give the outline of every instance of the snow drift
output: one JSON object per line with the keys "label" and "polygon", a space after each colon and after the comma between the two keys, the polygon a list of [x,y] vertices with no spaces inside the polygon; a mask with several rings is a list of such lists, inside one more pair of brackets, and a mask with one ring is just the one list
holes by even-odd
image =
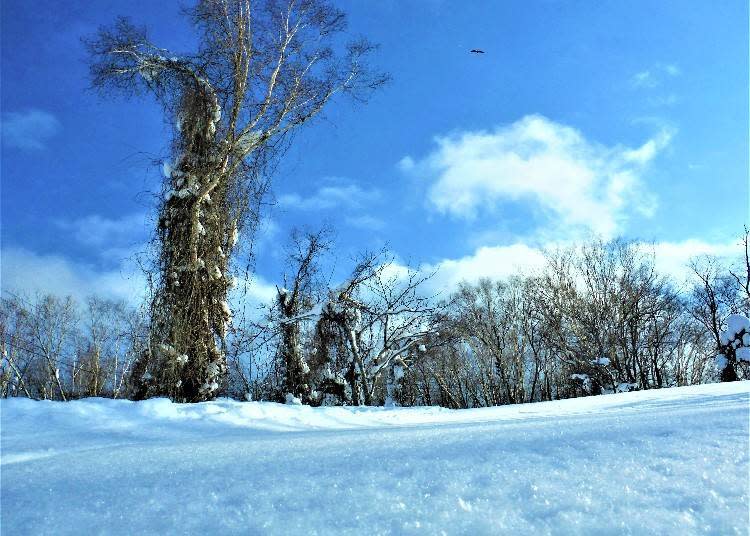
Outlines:
{"label": "snow drift", "polygon": [[174,404],[164,399],[137,402],[91,399],[65,403],[13,399],[1,401],[2,532],[7,534],[158,533],[324,534],[329,533],[386,534],[420,534],[575,533],[748,534],[748,423],[750,415],[750,382],[733,383],[627,393],[532,404],[457,411],[435,408],[316,408],[223,400],[191,405]]}

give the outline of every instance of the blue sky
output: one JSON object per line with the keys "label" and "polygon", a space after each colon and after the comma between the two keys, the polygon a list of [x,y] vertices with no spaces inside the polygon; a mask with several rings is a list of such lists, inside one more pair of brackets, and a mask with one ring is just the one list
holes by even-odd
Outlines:
{"label": "blue sky", "polygon": [[[290,227],[330,223],[336,230],[340,264],[357,251],[388,245],[403,263],[441,270],[434,285],[448,287],[460,279],[504,275],[539,262],[539,248],[596,234],[653,240],[664,268],[676,270],[693,254],[729,252],[748,219],[748,9],[746,1],[539,1],[343,0],[338,3],[349,15],[351,33],[366,35],[382,45],[375,62],[394,77],[364,108],[344,100],[332,103],[324,117],[301,132],[272,179],[276,204],[266,212],[257,252],[258,292],[279,280],[284,243]],[[103,99],[89,90],[81,38],[121,13],[152,28],[153,40],[175,50],[191,50],[193,36],[176,3],[143,1],[41,2],[6,0],[2,4],[2,288],[44,289],[81,295],[89,290],[128,298],[136,293],[141,280],[128,277],[152,225],[151,215],[160,177],[155,161],[168,156],[168,131],[159,108],[149,100]],[[485,49],[485,55],[469,54],[471,48]]]}

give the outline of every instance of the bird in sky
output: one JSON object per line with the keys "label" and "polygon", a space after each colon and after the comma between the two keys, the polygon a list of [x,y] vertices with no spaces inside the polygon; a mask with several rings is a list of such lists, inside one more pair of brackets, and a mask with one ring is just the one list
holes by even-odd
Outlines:
{"label": "bird in sky", "polygon": [[478,49],[473,49],[469,52],[477,54],[483,54],[486,53],[482,50]]}

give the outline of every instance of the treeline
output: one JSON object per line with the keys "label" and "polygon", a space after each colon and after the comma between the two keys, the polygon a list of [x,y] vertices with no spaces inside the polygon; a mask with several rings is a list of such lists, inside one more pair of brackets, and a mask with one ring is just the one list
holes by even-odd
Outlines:
{"label": "treeline", "polygon": [[[385,252],[360,256],[343,284],[327,285],[320,266],[332,247],[325,233],[294,234],[281,287],[264,316],[236,314],[222,345],[229,363],[220,393],[235,398],[324,405],[439,405],[452,408],[479,407],[750,378],[750,349],[750,323],[744,324],[750,312],[750,268],[747,233],[744,238],[743,262],[733,267],[705,257],[692,263],[690,281],[676,281],[656,270],[653,254],[643,244],[621,241],[596,241],[547,253],[546,265],[536,273],[461,285],[451,296],[429,295],[431,275],[397,265]],[[145,315],[120,303],[93,298],[81,305],[68,298],[44,296],[29,302],[15,296],[4,296],[0,313],[2,336],[1,395],[66,400],[86,396],[133,397],[131,385],[142,384],[144,372],[133,366],[148,346],[148,328]],[[189,366],[189,360],[177,360],[177,366]]]}
{"label": "treeline", "polygon": [[0,365],[0,393],[1,397],[22,396],[37,399],[68,400],[89,396],[120,398],[129,396],[129,384],[134,360],[145,350],[148,332],[145,315],[122,302],[92,297],[82,304],[68,297],[49,295],[37,296],[31,299],[6,292],[0,304],[0,351],[2,358]]}
{"label": "treeline", "polygon": [[[725,330],[724,321],[731,313],[747,312],[749,303],[746,289],[738,285],[729,271],[723,271],[715,261],[695,265],[696,276],[691,288],[683,289],[655,270],[653,259],[639,244],[620,242],[594,243],[548,255],[546,268],[537,275],[515,277],[505,281],[484,280],[474,285],[464,285],[448,302],[439,327],[439,341],[408,377],[403,394],[405,404],[436,404],[459,408],[542,401],[587,395],[697,384],[716,381],[720,373],[715,364],[719,335]],[[748,363],[726,362],[742,378],[748,377]]]}

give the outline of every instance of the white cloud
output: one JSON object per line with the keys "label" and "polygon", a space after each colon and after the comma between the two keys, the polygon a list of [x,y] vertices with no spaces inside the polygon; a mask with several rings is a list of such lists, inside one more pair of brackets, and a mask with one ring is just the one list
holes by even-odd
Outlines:
{"label": "white cloud", "polygon": [[5,146],[26,150],[37,150],[44,149],[48,140],[58,133],[61,128],[60,122],[55,116],[42,110],[30,109],[22,112],[11,112],[3,113],[1,124],[3,141]]}
{"label": "white cloud", "polygon": [[2,281],[3,289],[27,294],[50,293],[62,296],[70,295],[80,301],[92,294],[114,299],[122,299],[134,305],[141,303],[147,291],[146,279],[134,258],[146,248],[146,239],[151,225],[145,213],[136,213],[117,218],[109,218],[96,214],[72,220],[57,220],[56,224],[89,250],[99,260],[98,265],[88,263],[61,255],[39,253],[20,247],[10,247],[2,249]]}
{"label": "white cloud", "polygon": [[397,166],[400,170],[404,171],[408,171],[412,170],[415,166],[415,162],[411,156],[405,156],[398,162]]}
{"label": "white cloud", "polygon": [[361,229],[374,231],[381,230],[385,227],[385,222],[378,218],[368,215],[360,215],[362,216],[348,217],[346,218],[345,222],[350,226]]}
{"label": "white cloud", "polygon": [[682,72],[678,65],[672,64],[656,63],[652,68],[638,72],[631,77],[631,84],[634,88],[643,89],[652,89],[662,85],[667,78],[673,78],[679,76]]}
{"label": "white cloud", "polygon": [[705,256],[710,256],[731,261],[739,256],[742,251],[737,240],[733,240],[726,242],[709,242],[698,239],[687,239],[682,241],[672,242],[658,242],[652,245],[644,245],[646,249],[654,253],[655,266],[660,273],[669,274],[679,284],[693,277],[690,265],[691,260]]}
{"label": "white cloud", "polygon": [[81,301],[93,294],[115,299],[122,299],[134,305],[139,303],[145,295],[146,285],[145,279],[140,272],[124,263],[115,269],[102,271],[86,264],[74,262],[62,256],[40,254],[21,248],[4,248],[2,252],[2,262],[0,267],[3,291],[12,291],[26,294],[51,293],[62,296],[69,295]]}
{"label": "white cloud", "polygon": [[434,264],[421,266],[420,271],[425,274],[436,272],[434,277],[427,284],[431,290],[448,294],[457,288],[458,284],[464,281],[474,283],[483,278],[504,279],[514,275],[528,275],[544,265],[544,255],[541,249],[518,243],[513,245],[501,246],[487,246],[478,248],[473,254],[456,259],[445,259]]}
{"label": "white cloud", "polygon": [[344,184],[320,187],[311,197],[303,197],[297,194],[286,194],[279,197],[278,202],[281,207],[289,209],[312,211],[328,210],[336,208],[347,208],[352,209],[362,207],[380,198],[380,193],[376,190],[366,190],[354,184]]}
{"label": "white cloud", "polygon": [[280,247],[280,240],[281,228],[277,222],[269,217],[262,217],[251,240],[243,239],[239,240],[239,256],[257,255],[274,254],[278,252]]}
{"label": "white cloud", "polygon": [[113,247],[125,245],[131,245],[136,242],[143,243],[151,226],[145,213],[135,213],[118,218],[109,218],[96,214],[73,220],[61,220],[57,222],[58,226],[72,233],[74,238],[83,245],[100,247],[104,246]]}
{"label": "white cloud", "polygon": [[666,73],[671,76],[677,76],[681,74],[681,70],[677,65],[673,64],[667,64],[663,66]]}
{"label": "white cloud", "polygon": [[639,147],[603,146],[589,141],[576,129],[557,123],[538,115],[530,115],[512,124],[489,131],[470,131],[437,138],[437,149],[413,165],[413,173],[426,176],[432,182],[428,194],[429,203],[440,212],[463,218],[474,218],[481,209],[491,214],[496,213],[502,202],[528,202],[549,218],[548,227],[559,232],[570,232],[576,229],[611,237],[619,233],[630,215],[636,213],[650,215],[655,207],[655,198],[643,186],[644,167],[669,143],[672,133],[665,129]]}
{"label": "white cloud", "polygon": [[642,165],[645,165],[655,158],[659,151],[668,145],[671,140],[672,134],[670,130],[664,129],[653,138],[644,143],[640,148],[625,150],[622,157],[627,161]]}
{"label": "white cloud", "polygon": [[[516,275],[528,276],[543,268],[545,261],[544,249],[553,249],[558,246],[565,247],[564,243],[550,243],[542,247],[534,247],[519,243],[510,245],[480,247],[472,254],[456,259],[444,259],[434,264],[426,264],[419,268],[423,274],[437,273],[427,284],[429,292],[441,292],[443,296],[451,293],[463,281],[475,283],[482,278],[503,279]],[[730,262],[740,256],[741,248],[736,240],[712,243],[697,238],[674,242],[664,241],[651,244],[642,244],[643,251],[653,253],[655,266],[658,272],[671,277],[673,281],[679,285],[691,279],[692,275],[690,264],[691,260],[707,255],[717,257]]]}
{"label": "white cloud", "polygon": [[659,84],[654,74],[650,70],[646,70],[637,73],[632,77],[631,82],[632,85],[637,88],[654,88]]}
{"label": "white cloud", "polygon": [[244,310],[250,319],[260,319],[262,313],[276,298],[276,286],[257,274],[253,274],[248,280],[241,280],[238,285],[231,290],[229,298],[232,310],[238,313]]}
{"label": "white cloud", "polygon": [[[146,296],[147,284],[145,276],[130,259],[124,259],[120,265],[112,269],[105,270],[58,255],[37,254],[24,248],[3,248],[0,266],[3,292],[11,292],[29,295],[49,293],[61,296],[71,296],[80,302],[92,295],[113,299],[122,299],[134,306],[140,305]],[[276,292],[275,286],[256,274],[247,281],[242,281],[231,291],[230,300],[234,310],[238,311],[241,305],[246,304],[251,317],[259,316],[258,311],[274,299]]]}
{"label": "white cloud", "polygon": [[680,99],[677,95],[673,94],[666,94],[668,95],[652,96],[647,99],[648,104],[655,107],[666,107],[675,105]]}

